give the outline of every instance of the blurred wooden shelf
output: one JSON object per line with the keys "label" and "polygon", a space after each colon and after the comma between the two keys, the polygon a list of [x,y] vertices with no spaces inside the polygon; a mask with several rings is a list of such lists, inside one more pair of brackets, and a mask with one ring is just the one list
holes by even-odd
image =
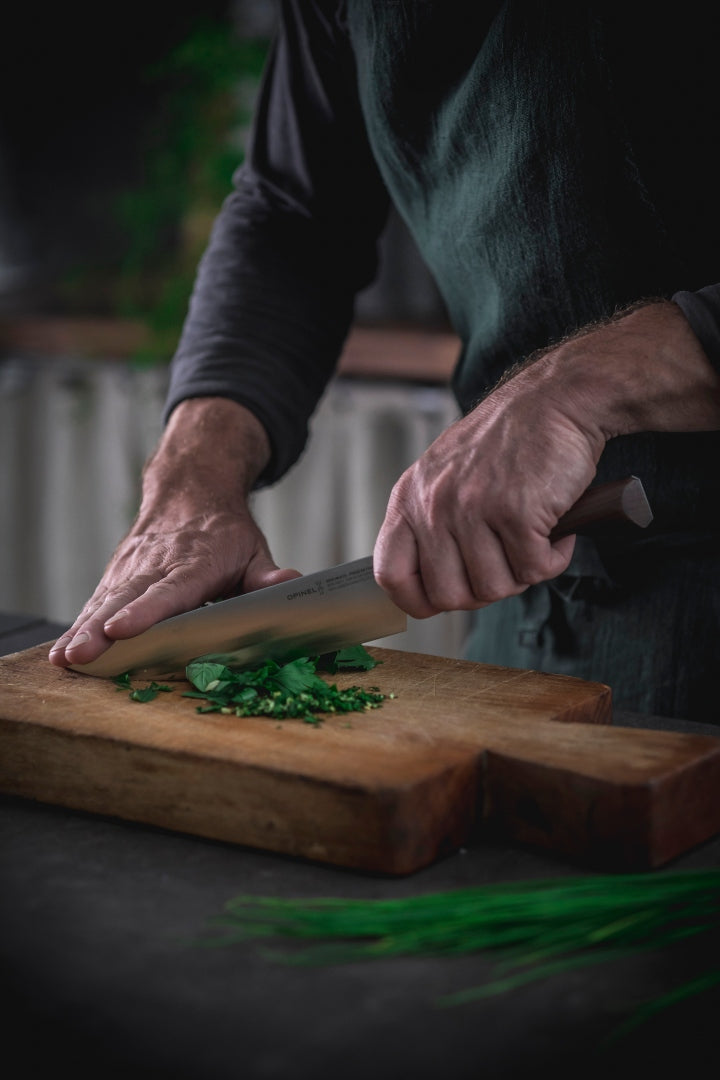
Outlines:
{"label": "blurred wooden shelf", "polygon": [[[351,329],[339,363],[338,374],[349,377],[448,384],[461,347],[458,339],[453,333],[404,327],[358,327]],[[28,317],[0,320],[0,350],[6,354],[12,352],[30,356],[49,357],[56,356],[122,360],[131,356],[148,341],[147,331],[142,321],[86,317]]]}
{"label": "blurred wooden shelf", "polygon": [[114,359],[127,359],[148,341],[148,333],[144,324],[138,320],[97,317],[47,317],[40,316],[14,319],[0,319],[0,348],[4,353],[13,352],[30,356],[47,357],[53,356]]}
{"label": "blurred wooden shelf", "polygon": [[409,328],[385,327],[381,328],[355,327],[350,333],[338,366],[338,374],[351,377],[425,382],[443,384],[449,383],[460,349],[459,339],[452,333]]}

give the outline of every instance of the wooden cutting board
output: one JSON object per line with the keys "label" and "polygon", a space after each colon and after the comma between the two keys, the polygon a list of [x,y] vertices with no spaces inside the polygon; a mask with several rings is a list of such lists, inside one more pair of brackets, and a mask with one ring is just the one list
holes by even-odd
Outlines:
{"label": "wooden cutting board", "polygon": [[44,645],[0,659],[0,789],[5,792],[65,806],[368,871],[399,874],[412,872],[466,843],[478,826],[515,843],[533,845],[599,868],[629,871],[657,867],[720,831],[720,738],[612,727],[611,691],[601,684],[565,677],[377,648],[370,649],[383,664],[371,671],[334,677],[339,686],[357,682],[397,695],[375,711],[330,718],[317,727],[301,722],[197,714],[195,700],[181,697],[187,683],[147,704],[133,702],[110,681],[50,666]]}

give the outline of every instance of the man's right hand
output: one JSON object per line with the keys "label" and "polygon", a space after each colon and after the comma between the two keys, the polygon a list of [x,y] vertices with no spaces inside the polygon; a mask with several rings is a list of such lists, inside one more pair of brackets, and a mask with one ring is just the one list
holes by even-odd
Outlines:
{"label": "man's right hand", "polygon": [[158,448],[144,470],[142,503],[137,519],[113,555],[98,586],[72,626],[53,646],[48,659],[57,666],[87,663],[97,658],[117,639],[133,637],[161,620],[199,606],[208,600],[254,590],[299,576],[298,570],[280,568],[273,562],[266,541],[248,510],[248,493],[269,458],[269,446],[263,426],[244,407],[223,398],[202,398],[185,401],[174,410]]}

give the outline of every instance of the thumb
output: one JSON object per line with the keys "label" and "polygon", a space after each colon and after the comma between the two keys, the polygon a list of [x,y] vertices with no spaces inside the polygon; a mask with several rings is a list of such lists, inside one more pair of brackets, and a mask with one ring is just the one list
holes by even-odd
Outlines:
{"label": "thumb", "polygon": [[258,552],[248,564],[247,568],[242,580],[242,592],[250,592],[302,576],[298,570],[291,568],[279,568],[267,552]]}
{"label": "thumb", "polygon": [[551,543],[547,573],[547,581],[565,572],[571,560],[575,545],[575,535],[573,534],[562,538]]}

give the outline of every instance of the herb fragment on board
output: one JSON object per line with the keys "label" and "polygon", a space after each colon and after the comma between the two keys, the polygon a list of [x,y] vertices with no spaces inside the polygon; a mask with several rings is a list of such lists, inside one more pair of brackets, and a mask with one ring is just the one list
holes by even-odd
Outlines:
{"label": "herb fragment on board", "polygon": [[144,703],[154,700],[160,692],[172,692],[173,688],[166,684],[159,684],[153,681],[148,687],[133,689],[129,696],[131,700]]}
{"label": "herb fragment on board", "polygon": [[154,700],[160,692],[172,692],[174,688],[167,684],[162,684],[152,681],[148,686],[140,688],[139,687],[133,688],[130,678],[130,673],[127,672],[114,678],[113,681],[118,690],[129,690],[128,696],[130,700],[143,703]]}
{"label": "herb fragment on board", "polygon": [[386,696],[375,687],[366,688],[354,686],[343,689],[327,682],[317,674],[319,669],[331,672],[372,669],[378,662],[360,645],[320,657],[303,656],[283,663],[270,659],[251,669],[235,670],[215,662],[195,661],[186,667],[186,676],[195,689],[182,695],[201,699],[205,704],[198,707],[198,712],[242,716],[266,716],[278,719],[292,718],[316,725],[321,722],[320,715],[362,711],[378,708]]}
{"label": "herb fragment on board", "polygon": [[317,666],[331,673],[335,673],[341,670],[371,670],[378,662],[367,651],[363,645],[354,645],[320,657]]}

